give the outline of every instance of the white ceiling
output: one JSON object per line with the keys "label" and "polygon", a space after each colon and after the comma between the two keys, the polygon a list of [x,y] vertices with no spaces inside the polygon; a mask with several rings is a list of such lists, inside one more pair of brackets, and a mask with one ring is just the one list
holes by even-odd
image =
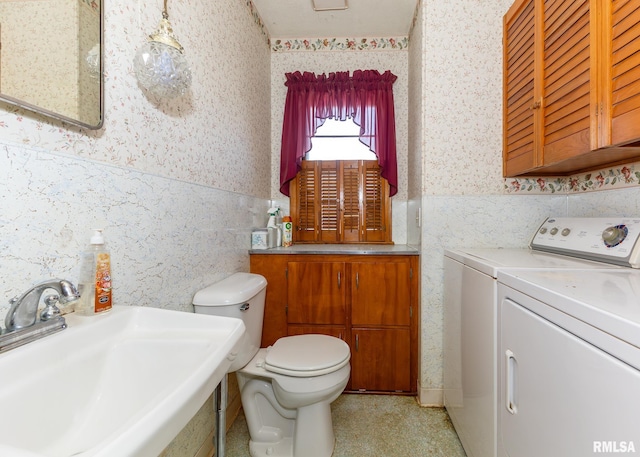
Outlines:
{"label": "white ceiling", "polygon": [[322,11],[314,11],[311,0],[252,0],[268,32],[270,38],[321,38],[344,37],[366,37],[377,38],[400,37],[408,36],[418,0],[348,0],[348,9],[344,10]]}

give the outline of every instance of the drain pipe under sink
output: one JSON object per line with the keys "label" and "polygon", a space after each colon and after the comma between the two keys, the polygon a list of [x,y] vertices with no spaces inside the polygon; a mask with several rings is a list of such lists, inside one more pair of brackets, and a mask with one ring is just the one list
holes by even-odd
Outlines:
{"label": "drain pipe under sink", "polygon": [[217,387],[216,387],[214,399],[214,409],[216,412],[216,450],[215,457],[225,457],[226,429],[226,414],[227,404],[228,374],[225,374]]}

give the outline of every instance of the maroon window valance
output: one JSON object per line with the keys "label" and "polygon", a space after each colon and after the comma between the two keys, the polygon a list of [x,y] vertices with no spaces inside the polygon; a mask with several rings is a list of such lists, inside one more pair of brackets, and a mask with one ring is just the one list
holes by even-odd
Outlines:
{"label": "maroon window valance", "polygon": [[392,85],[398,78],[389,71],[382,74],[375,70],[356,70],[350,78],[349,72],[339,72],[319,75],[309,72],[287,73],[285,84],[288,88],[285,104],[282,138],[280,178],[280,191],[289,197],[289,182],[296,177],[301,165],[302,159],[311,148],[311,139],[326,119],[331,118],[343,121],[350,117],[360,128],[360,141],[376,154],[382,175],[389,183],[391,197],[397,193],[397,167],[394,107]]}

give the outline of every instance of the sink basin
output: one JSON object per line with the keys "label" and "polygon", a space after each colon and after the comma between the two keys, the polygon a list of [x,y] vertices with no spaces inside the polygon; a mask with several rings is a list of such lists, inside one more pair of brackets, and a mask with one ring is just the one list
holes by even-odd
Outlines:
{"label": "sink basin", "polygon": [[65,315],[69,328],[0,355],[0,456],[23,457],[47,456],[156,457],[184,427],[209,397],[228,369],[234,357],[234,349],[245,330],[243,323],[237,319],[152,308],[116,306],[107,314],[89,317]]}

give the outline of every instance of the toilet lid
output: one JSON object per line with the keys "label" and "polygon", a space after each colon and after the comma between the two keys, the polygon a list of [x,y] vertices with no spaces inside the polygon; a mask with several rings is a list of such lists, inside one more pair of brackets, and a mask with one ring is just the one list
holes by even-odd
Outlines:
{"label": "toilet lid", "polygon": [[307,334],[280,338],[268,350],[265,360],[264,366],[266,370],[290,376],[306,377],[317,376],[333,372],[348,364],[350,357],[350,348],[343,340],[331,336],[315,334]]}

